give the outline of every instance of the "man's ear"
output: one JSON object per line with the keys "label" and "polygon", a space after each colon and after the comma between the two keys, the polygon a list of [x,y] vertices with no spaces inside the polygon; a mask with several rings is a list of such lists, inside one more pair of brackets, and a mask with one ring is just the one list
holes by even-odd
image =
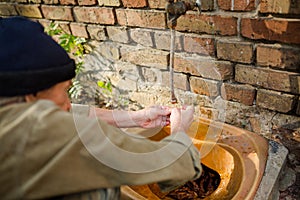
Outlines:
{"label": "man's ear", "polygon": [[33,102],[37,100],[38,99],[36,95],[37,94],[28,94],[30,95],[25,95],[25,101],[28,102]]}

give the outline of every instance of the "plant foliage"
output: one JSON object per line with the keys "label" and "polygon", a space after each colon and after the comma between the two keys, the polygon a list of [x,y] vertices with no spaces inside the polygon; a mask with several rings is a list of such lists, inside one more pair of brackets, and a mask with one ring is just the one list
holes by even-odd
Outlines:
{"label": "plant foliage", "polygon": [[[53,22],[51,22],[49,26],[45,29],[46,33],[51,36],[57,38],[58,41],[57,41],[60,46],[75,60],[76,66],[76,74],[77,74],[83,70],[83,63],[85,48],[84,50],[84,45],[86,42],[85,38],[78,37],[66,32],[57,23]],[[77,80],[73,80],[73,84],[69,91],[69,94],[71,98],[77,98],[80,93],[82,89],[82,87],[79,81]]]}

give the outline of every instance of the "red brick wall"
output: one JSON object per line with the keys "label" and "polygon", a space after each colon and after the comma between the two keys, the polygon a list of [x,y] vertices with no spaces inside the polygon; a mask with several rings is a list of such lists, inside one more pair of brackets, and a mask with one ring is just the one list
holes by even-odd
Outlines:
{"label": "red brick wall", "polygon": [[[202,60],[175,56],[175,71],[187,80],[188,86],[178,88],[210,96],[216,96],[221,95],[225,100],[238,102],[244,105],[261,107],[269,110],[296,116],[300,114],[300,55],[300,4],[292,0],[283,1],[279,0],[237,0],[233,1],[227,0],[202,0],[202,13],[200,14],[194,9],[178,19],[176,29],[180,33],[176,38],[176,51],[180,53],[194,54],[210,58]],[[108,39],[127,44],[134,42],[164,52],[160,53],[153,51],[140,51],[138,55],[131,55],[127,53],[122,59],[140,65],[155,67],[161,70],[166,70],[168,60],[169,36],[159,32],[167,29],[165,7],[165,0],[29,0],[20,0],[12,4],[10,0],[0,2],[0,16],[22,15],[38,20],[46,25],[52,19],[64,25],[68,31],[75,35],[101,41]],[[213,67],[217,66],[219,75],[200,73],[195,69],[194,65],[199,65],[208,70]],[[213,88],[213,92],[209,92],[201,86],[205,81]],[[159,64],[155,66],[150,66],[153,59]],[[119,38],[113,37],[116,32],[123,36]],[[140,56],[144,60],[139,60]]]}

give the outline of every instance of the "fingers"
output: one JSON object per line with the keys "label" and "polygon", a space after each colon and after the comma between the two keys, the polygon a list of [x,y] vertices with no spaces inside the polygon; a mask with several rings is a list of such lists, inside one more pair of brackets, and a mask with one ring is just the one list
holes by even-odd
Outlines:
{"label": "fingers", "polygon": [[185,106],[181,108],[173,108],[171,114],[170,118],[171,124],[171,132],[176,133],[174,132],[183,131],[187,131],[193,119],[194,107],[192,106]]}

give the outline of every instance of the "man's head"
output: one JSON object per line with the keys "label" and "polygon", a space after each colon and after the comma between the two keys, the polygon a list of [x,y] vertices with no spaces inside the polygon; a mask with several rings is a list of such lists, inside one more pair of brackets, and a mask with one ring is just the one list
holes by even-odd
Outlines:
{"label": "man's head", "polygon": [[44,91],[48,91],[56,85],[60,83],[67,82],[75,76],[75,63],[61,46],[45,33],[42,25],[36,22],[27,19],[23,17],[12,17],[8,18],[0,18],[0,97],[26,96],[33,94],[38,97],[40,92]]}

